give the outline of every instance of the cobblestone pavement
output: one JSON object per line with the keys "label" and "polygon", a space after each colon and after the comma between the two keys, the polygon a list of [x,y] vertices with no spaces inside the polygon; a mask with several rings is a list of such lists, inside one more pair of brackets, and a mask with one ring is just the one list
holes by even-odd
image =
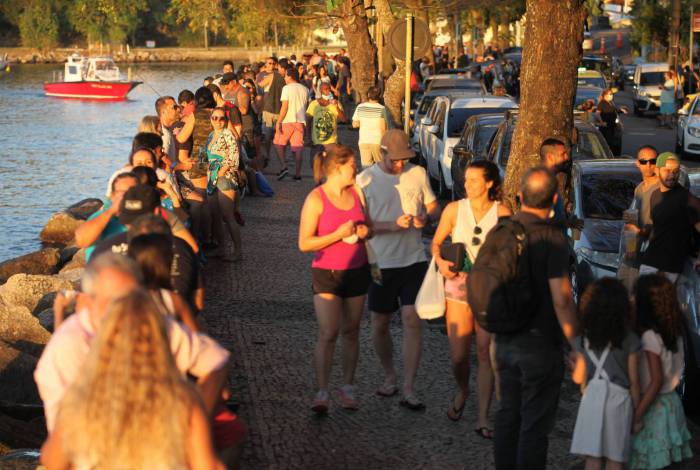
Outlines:
{"label": "cobblestone pavement", "polygon": [[[438,328],[425,328],[422,362],[417,383],[417,392],[427,405],[426,411],[417,413],[398,406],[399,397],[381,398],[373,394],[384,378],[371,346],[369,316],[365,315],[362,322],[360,363],[356,374],[361,408],[353,412],[343,410],[333,403],[327,417],[318,418],[308,409],[315,392],[311,360],[316,330],[312,302],[310,271],[311,256],[300,253],[296,247],[299,212],[305,196],[313,187],[308,161],[305,157],[303,181],[295,182],[290,178],[278,183],[272,175],[267,175],[276,192],[273,199],[245,198],[242,210],[247,225],[242,229],[244,256],[242,263],[228,264],[213,259],[207,270],[207,308],[203,315],[210,333],[232,352],[231,385],[240,405],[239,413],[249,423],[250,435],[243,456],[243,469],[493,469],[492,443],[474,434],[476,411],[474,397],[469,398],[462,420],[454,424],[444,414],[454,393],[446,338]],[[555,469],[582,468],[582,460],[568,453],[579,396],[577,389],[568,381],[564,384],[555,430],[551,433],[548,467]],[[397,315],[392,326],[397,367],[400,372],[400,322]],[[340,386],[339,346],[331,383]],[[340,134],[344,142],[356,141],[358,135],[345,130]],[[698,458],[685,468],[700,468]],[[273,173],[279,169],[273,160],[269,169]],[[700,443],[695,439],[695,453],[700,455]],[[695,425],[691,432],[697,436],[700,432]]]}

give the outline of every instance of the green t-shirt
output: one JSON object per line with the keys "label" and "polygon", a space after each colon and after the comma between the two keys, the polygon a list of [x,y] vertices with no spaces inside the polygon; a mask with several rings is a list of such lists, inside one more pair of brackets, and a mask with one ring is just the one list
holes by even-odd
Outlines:
{"label": "green t-shirt", "polygon": [[312,140],[314,145],[324,145],[333,143],[337,143],[337,121],[339,113],[339,103],[323,106],[316,100],[312,101],[307,110],[307,114],[313,118],[312,127]]}

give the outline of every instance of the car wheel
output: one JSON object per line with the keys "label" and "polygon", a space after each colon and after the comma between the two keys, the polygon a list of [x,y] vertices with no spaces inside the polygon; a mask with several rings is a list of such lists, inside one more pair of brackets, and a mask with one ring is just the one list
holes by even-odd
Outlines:
{"label": "car wheel", "polygon": [[633,106],[633,111],[635,116],[640,117],[644,116],[644,112],[640,110],[638,106],[635,103]]}

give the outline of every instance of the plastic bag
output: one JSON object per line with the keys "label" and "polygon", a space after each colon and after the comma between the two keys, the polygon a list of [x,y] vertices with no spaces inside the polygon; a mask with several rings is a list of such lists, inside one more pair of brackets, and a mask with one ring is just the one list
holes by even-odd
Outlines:
{"label": "plastic bag", "polygon": [[415,301],[415,306],[418,316],[422,319],[429,320],[438,318],[444,315],[446,307],[445,301],[444,278],[437,268],[434,256],[430,263]]}

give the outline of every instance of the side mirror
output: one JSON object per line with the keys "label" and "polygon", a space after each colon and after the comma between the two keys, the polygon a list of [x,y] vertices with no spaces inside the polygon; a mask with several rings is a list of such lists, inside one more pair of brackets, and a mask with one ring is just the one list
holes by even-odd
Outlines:
{"label": "side mirror", "polygon": [[437,134],[439,130],[439,126],[434,124],[435,125],[430,125],[427,130],[431,133],[433,134]]}
{"label": "side mirror", "polygon": [[432,121],[429,116],[428,118],[427,116],[425,117],[423,117],[420,122],[421,122],[422,125],[430,126],[432,125]]}
{"label": "side mirror", "polygon": [[471,161],[473,158],[473,152],[469,151],[465,146],[461,145],[458,145],[453,148],[453,155],[460,159],[460,160],[464,160]]}
{"label": "side mirror", "polygon": [[678,115],[681,116],[688,116],[689,114],[689,110],[685,108],[682,108],[678,110]]}

